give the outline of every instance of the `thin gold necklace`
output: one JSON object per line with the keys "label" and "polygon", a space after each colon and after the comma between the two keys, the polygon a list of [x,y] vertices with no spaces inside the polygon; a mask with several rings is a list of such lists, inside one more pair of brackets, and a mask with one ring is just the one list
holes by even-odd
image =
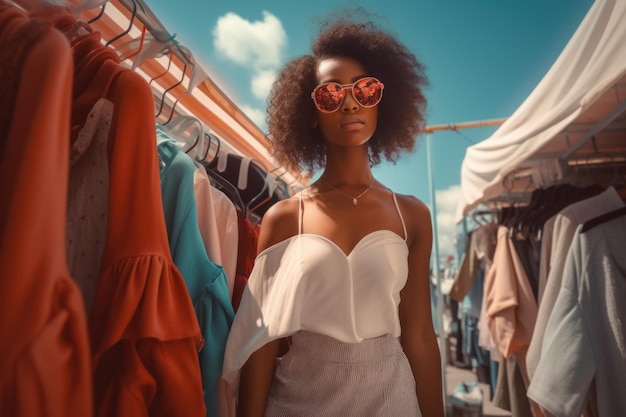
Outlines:
{"label": "thin gold necklace", "polygon": [[329,183],[322,178],[319,178],[322,182],[336,191],[351,199],[354,206],[358,205],[358,199],[362,197],[370,190],[372,186],[374,181],[374,177],[372,175],[372,178],[369,184],[365,190],[361,193],[355,197],[351,196],[337,188],[337,187]]}

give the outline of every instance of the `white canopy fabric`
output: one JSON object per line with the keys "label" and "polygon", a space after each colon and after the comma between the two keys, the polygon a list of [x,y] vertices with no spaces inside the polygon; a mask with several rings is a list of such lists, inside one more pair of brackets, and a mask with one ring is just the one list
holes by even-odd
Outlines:
{"label": "white canopy fabric", "polygon": [[[549,185],[550,180],[559,180],[563,174],[563,163],[582,155],[588,158],[600,151],[606,154],[626,151],[626,120],[624,112],[626,105],[626,0],[599,0],[594,3],[570,40],[549,71],[519,108],[487,139],[467,149],[461,172],[461,199],[458,206],[456,219],[459,223],[467,213],[480,204],[498,200],[505,201],[517,191]],[[524,176],[525,182],[518,181]]]}

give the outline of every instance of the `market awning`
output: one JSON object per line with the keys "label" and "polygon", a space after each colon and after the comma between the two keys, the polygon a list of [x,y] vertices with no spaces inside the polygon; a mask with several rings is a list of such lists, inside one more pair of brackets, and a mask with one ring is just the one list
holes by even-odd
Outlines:
{"label": "market awning", "polygon": [[580,166],[610,162],[626,156],[626,0],[599,0],[594,3],[570,40],[549,71],[519,108],[487,139],[467,149],[461,172],[461,199],[458,206],[456,220],[461,221],[464,215],[480,204],[504,204],[528,197],[533,189],[561,181]]}

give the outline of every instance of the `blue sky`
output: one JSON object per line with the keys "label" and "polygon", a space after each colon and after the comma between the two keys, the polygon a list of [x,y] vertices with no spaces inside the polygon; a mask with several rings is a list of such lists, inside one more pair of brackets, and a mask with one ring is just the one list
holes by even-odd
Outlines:
{"label": "blue sky", "polygon": [[[264,128],[265,98],[275,74],[286,61],[309,51],[310,43],[317,29],[317,20],[342,7],[362,6],[376,17],[376,21],[393,33],[425,64],[430,85],[426,91],[428,102],[427,125],[449,124],[506,118],[520,105],[551,66],[593,3],[589,0],[416,0],[401,1],[363,0],[357,2],[340,0],[299,1],[257,0],[206,1],[190,0],[146,0],[147,4],[168,30],[183,45],[189,48],[197,60],[212,78],[250,118]],[[435,132],[433,136],[433,178],[436,192],[440,255],[455,254],[454,240],[458,227],[454,221],[460,181],[460,170],[466,148],[489,137],[497,127]],[[394,165],[384,164],[374,169],[376,178],[397,192],[414,195],[431,205],[425,136],[420,136],[415,152]]]}

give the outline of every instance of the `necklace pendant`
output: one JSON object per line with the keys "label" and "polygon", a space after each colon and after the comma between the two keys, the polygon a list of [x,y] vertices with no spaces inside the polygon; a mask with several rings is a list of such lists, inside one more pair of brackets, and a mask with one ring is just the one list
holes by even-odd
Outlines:
{"label": "necklace pendant", "polygon": [[362,192],[358,195],[354,197],[342,191],[335,186],[329,183],[322,178],[320,178],[321,183],[322,182],[332,189],[341,194],[351,199],[352,201],[353,206],[357,206],[358,202],[358,198],[360,198],[366,194],[372,187],[374,181],[374,177],[372,176],[371,180],[367,188]]}

